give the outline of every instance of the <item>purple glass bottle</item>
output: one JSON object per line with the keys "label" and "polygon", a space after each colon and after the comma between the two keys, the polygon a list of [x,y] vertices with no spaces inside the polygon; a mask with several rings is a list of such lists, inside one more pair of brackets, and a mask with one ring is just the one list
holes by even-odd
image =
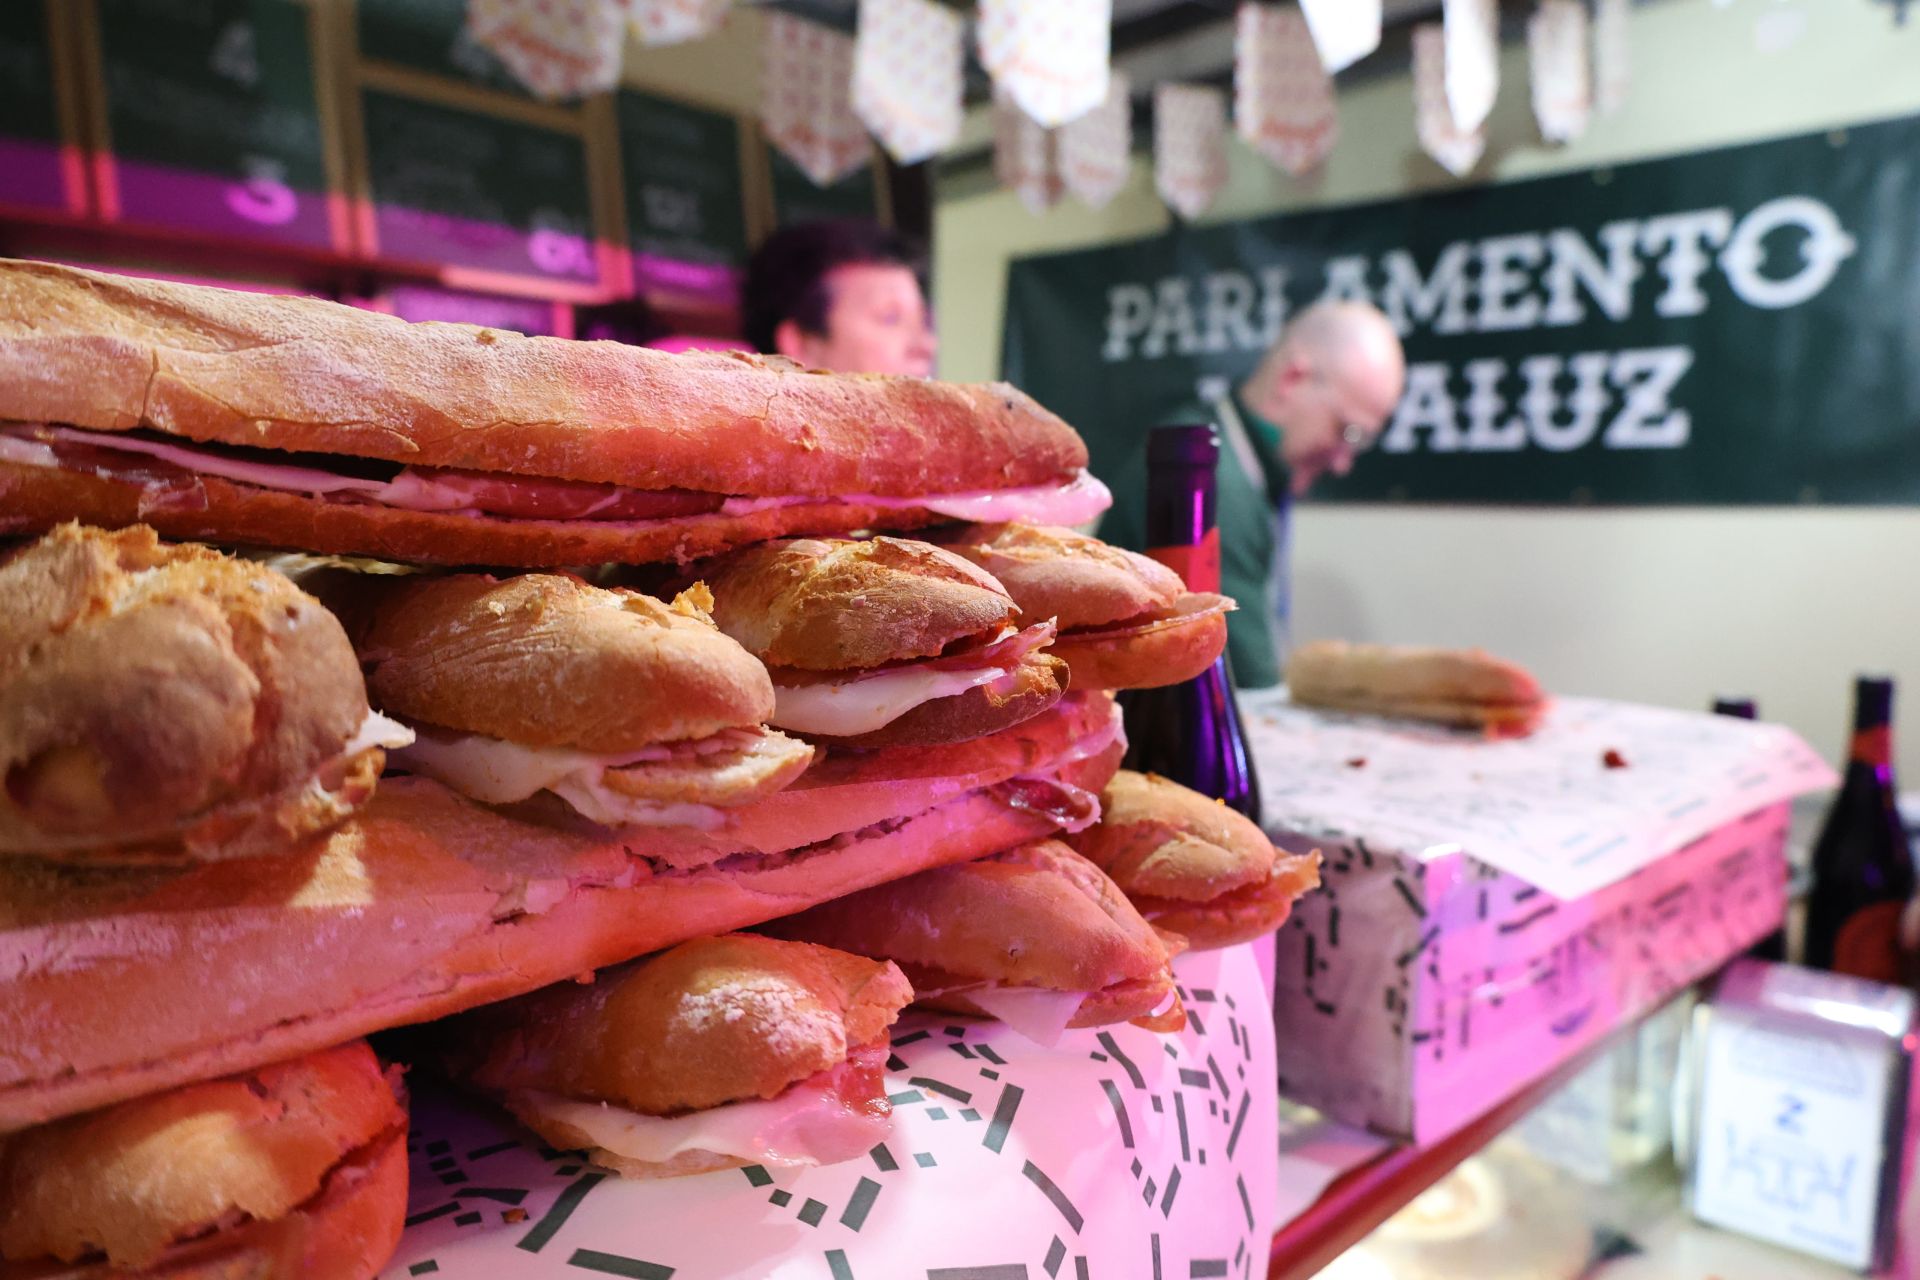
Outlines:
{"label": "purple glass bottle", "polygon": [[1915,958],[1901,953],[1901,916],[1915,890],[1915,868],[1895,800],[1891,743],[1892,679],[1862,675],[1856,681],[1854,730],[1842,786],[1832,805],[1812,853],[1813,884],[1808,904],[1803,964],[1891,983],[1905,981]]}
{"label": "purple glass bottle", "polygon": [[[1258,782],[1242,728],[1225,654],[1192,681],[1164,687],[1123,691],[1119,696],[1129,743],[1123,767],[1158,774],[1222,801],[1257,822],[1261,819]],[[1219,440],[1212,425],[1158,427],[1149,434],[1146,528],[1149,555],[1179,572],[1191,591],[1218,592],[1220,585],[1220,557],[1215,505],[1215,478],[1219,455]]]}

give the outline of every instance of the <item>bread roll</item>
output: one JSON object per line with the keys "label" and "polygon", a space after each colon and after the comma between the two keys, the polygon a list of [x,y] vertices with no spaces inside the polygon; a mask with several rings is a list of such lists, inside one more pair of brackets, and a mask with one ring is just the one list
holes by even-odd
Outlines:
{"label": "bread roll", "polygon": [[1521,667],[1479,649],[1463,650],[1320,641],[1301,646],[1288,658],[1287,683],[1292,700],[1301,705],[1420,720],[1502,734],[1525,734],[1536,724],[1545,707],[1546,697],[1534,677]]}
{"label": "bread roll", "polygon": [[[455,1081],[498,1097],[548,1142],[586,1148],[593,1159],[632,1176],[658,1176],[754,1162],[824,1163],[867,1152],[881,1136],[873,1125],[890,1114],[883,1080],[872,1058],[885,1059],[886,1032],[913,994],[896,966],[820,947],[742,933],[693,941],[598,974],[587,984],[563,983],[423,1029],[419,1038]],[[603,1147],[567,1103],[588,1103],[623,1112]],[[724,1116],[701,1114],[759,1102],[779,1105],[743,1109],[757,1121],[744,1134]],[[778,1124],[781,1108],[808,1107],[821,1100],[828,1104],[797,1123]],[[850,1141],[840,1139],[846,1112],[859,1113]],[[646,1133],[644,1139],[620,1150],[621,1131]]]}
{"label": "bread roll", "polygon": [[68,523],[0,563],[0,737],[0,852],[79,863],[178,863],[274,853],[291,841],[336,824],[368,799],[383,764],[382,743],[405,742],[409,736],[370,717],[364,684],[341,626],[320,604],[270,569],[195,546],[166,546],[144,527],[109,534]]}
{"label": "bread roll", "polygon": [[1152,924],[1185,936],[1194,947],[1206,949],[1235,944],[1269,933],[1285,922],[1295,899],[1318,885],[1318,853],[1301,856],[1280,854],[1256,824],[1224,804],[1157,775],[1120,770],[1102,793],[1102,814],[1099,823],[1061,838],[1107,873]]}
{"label": "bread roll", "polygon": [[297,1275],[363,1279],[374,1275],[398,1243],[406,1204],[406,1116],[391,1082],[364,1042],[357,1041],[227,1078],[184,1086],[0,1138],[0,1257],[15,1263],[60,1261],[80,1265],[73,1275]]}
{"label": "bread roll", "polygon": [[993,574],[1006,587],[1027,620],[1052,618],[1060,630],[1048,652],[1068,665],[1071,687],[1086,689],[1146,688],[1181,683],[1205,671],[1226,647],[1226,615],[1234,602],[1217,594],[1188,592],[1177,573],[1158,562],[1069,529],[1017,523],[971,526],[941,537],[942,544]]}
{"label": "bread roll", "polygon": [[1068,1026],[1088,1026],[1128,1020],[1159,1030],[1176,1030],[1185,1023],[1171,973],[1169,943],[1146,922],[1101,869],[1055,840],[1041,840],[986,858],[931,870],[828,902],[761,927],[773,936],[817,943],[897,963],[913,982],[920,1005],[983,1013],[969,992],[1005,988],[1077,993],[1083,998]]}

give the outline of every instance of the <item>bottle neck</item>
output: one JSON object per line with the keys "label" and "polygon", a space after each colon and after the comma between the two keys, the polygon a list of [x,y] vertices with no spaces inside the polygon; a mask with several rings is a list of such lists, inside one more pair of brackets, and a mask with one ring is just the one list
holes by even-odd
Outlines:
{"label": "bottle neck", "polygon": [[1214,507],[1214,476],[1211,468],[1176,467],[1154,475],[1149,482],[1147,533],[1148,555],[1178,572],[1190,592],[1219,592],[1221,582],[1219,540]]}
{"label": "bottle neck", "polygon": [[1891,768],[1891,736],[1892,684],[1887,679],[1863,678],[1857,682],[1854,724],[1849,753],[1849,764],[1865,765],[1880,772]]}

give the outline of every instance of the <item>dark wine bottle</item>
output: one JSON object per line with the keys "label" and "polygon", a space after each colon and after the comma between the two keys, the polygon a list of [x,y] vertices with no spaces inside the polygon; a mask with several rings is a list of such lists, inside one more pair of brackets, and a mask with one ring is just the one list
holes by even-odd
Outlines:
{"label": "dark wine bottle", "polygon": [[[1221,801],[1257,822],[1261,814],[1257,778],[1245,738],[1225,654],[1192,681],[1164,687],[1123,691],[1119,697],[1129,744],[1123,764],[1129,769],[1159,774]],[[1177,571],[1193,592],[1218,592],[1220,585],[1220,556],[1215,504],[1215,480],[1220,446],[1213,426],[1158,427],[1149,434],[1146,527],[1149,555]]]}
{"label": "dark wine bottle", "polygon": [[[1781,927],[1764,936],[1749,948],[1745,954],[1757,959],[1773,962],[1786,961],[1787,940],[1784,922]],[[1714,714],[1750,720],[1757,719],[1757,706],[1753,698],[1719,696],[1713,700],[1711,709]]]}
{"label": "dark wine bottle", "polygon": [[1897,806],[1891,755],[1892,680],[1861,676],[1856,682],[1854,729],[1845,777],[1815,845],[1812,857],[1813,882],[1808,908],[1804,961],[1807,965],[1886,982],[1901,982],[1908,975],[1911,958],[1903,956],[1900,941],[1900,918],[1915,890],[1914,864]]}

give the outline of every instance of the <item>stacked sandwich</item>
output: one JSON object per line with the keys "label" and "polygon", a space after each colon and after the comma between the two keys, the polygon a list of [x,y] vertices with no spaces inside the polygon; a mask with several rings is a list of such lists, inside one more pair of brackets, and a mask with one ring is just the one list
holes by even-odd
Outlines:
{"label": "stacked sandwich", "polygon": [[1005,1018],[1039,1038],[1112,1021],[1179,1027],[1172,955],[1269,931],[1316,878],[1313,860],[1282,857],[1245,820],[1163,781],[1116,771],[1125,742],[1110,690],[1188,679],[1219,654],[1228,600],[1189,592],[1169,569],[1069,531],[1106,502],[1073,431],[1011,388],[821,374],[764,358],[663,353],[392,319],[319,302],[137,281],[37,264],[0,263],[0,531],[30,537],[0,565],[0,1189],[0,1263],[156,1271],[213,1265],[251,1273],[368,1276],[390,1252],[404,1216],[404,1092],[361,1037],[409,1027],[380,1050],[501,1102],[540,1136],[629,1175],[678,1174],[752,1162],[819,1163],[868,1151],[885,1122],[886,1030],[909,1003]]}

